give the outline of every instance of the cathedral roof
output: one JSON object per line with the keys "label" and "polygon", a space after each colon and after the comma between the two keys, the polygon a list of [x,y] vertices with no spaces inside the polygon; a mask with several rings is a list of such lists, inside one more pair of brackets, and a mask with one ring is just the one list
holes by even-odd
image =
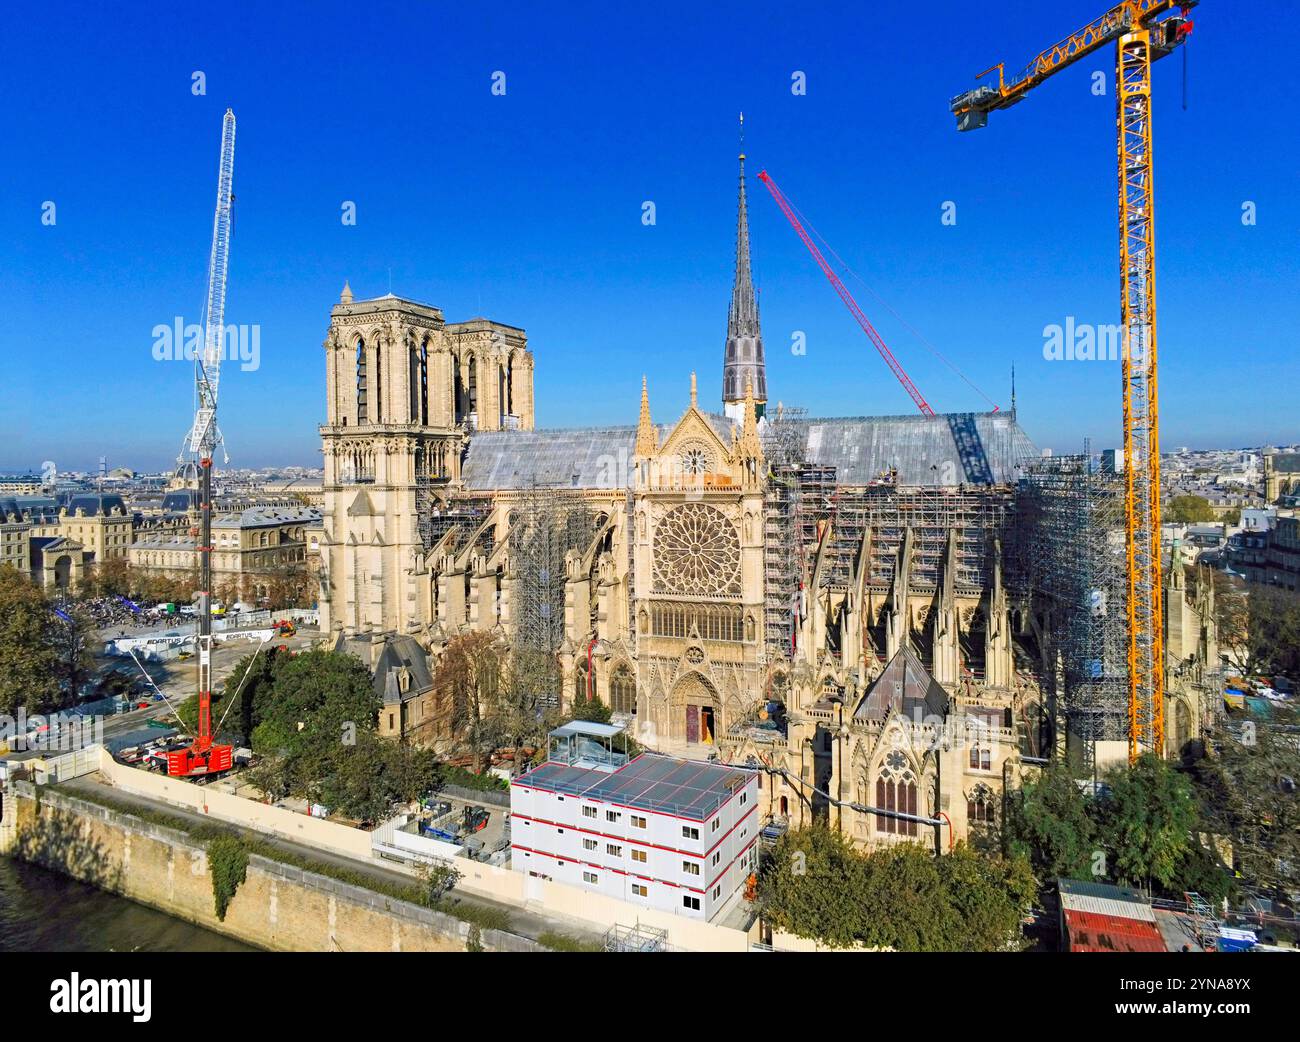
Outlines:
{"label": "cathedral roof", "polygon": [[883,721],[893,709],[912,720],[929,716],[942,716],[949,700],[947,693],[924,666],[911,648],[904,645],[893,657],[882,672],[869,686],[854,712],[853,719],[862,722]]}
{"label": "cathedral roof", "polygon": [[836,468],[836,483],[843,485],[867,485],[895,467],[899,486],[946,486],[1014,483],[1020,479],[1023,462],[1039,453],[1010,412],[813,419],[808,419],[805,455],[808,462]]}

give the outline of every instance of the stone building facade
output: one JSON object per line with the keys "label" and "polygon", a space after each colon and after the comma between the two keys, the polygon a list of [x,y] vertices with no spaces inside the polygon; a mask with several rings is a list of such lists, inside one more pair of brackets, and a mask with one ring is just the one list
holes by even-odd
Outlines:
{"label": "stone building facade", "polygon": [[[1014,412],[796,420],[779,406],[770,410],[751,273],[742,165],[735,281],[724,349],[722,411],[703,409],[693,373],[687,410],[667,423],[653,421],[650,389],[643,378],[636,425],[535,430],[532,391],[533,359],[523,330],[482,320],[447,326],[439,309],[391,296],[355,302],[348,288],[332,311],[325,343],[327,373],[320,618],[332,641],[418,642],[434,664],[449,640],[472,630],[493,632],[509,647],[544,647],[560,665],[556,703],[595,696],[651,750],[761,767],[764,814],[796,822],[827,817],[858,842],[958,842],[995,824],[1005,786],[1017,783],[1026,761],[1047,756],[1066,733],[1045,679],[1057,673],[1041,634],[1053,621],[1015,581],[1008,549],[1022,461],[1036,454]],[[548,534],[545,554],[529,536],[541,519]]]}

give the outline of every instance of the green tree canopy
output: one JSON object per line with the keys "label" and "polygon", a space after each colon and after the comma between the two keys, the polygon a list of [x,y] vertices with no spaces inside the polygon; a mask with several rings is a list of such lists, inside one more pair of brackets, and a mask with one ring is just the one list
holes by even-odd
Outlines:
{"label": "green tree canopy", "polygon": [[56,617],[44,592],[24,575],[8,565],[0,567],[0,712],[13,716],[21,706],[29,713],[43,712],[55,706],[58,698],[58,680],[60,657],[55,634]]}
{"label": "green tree canopy", "polygon": [[1088,877],[1092,874],[1097,843],[1097,832],[1088,802],[1066,763],[1055,759],[1037,778],[1026,781],[1022,788],[1009,796],[1005,834],[1009,852],[1028,857],[1035,873],[1046,880],[1061,877]]}
{"label": "green tree canopy", "polygon": [[1020,945],[1022,916],[1031,904],[1036,884],[1027,861],[1019,856],[1007,859],[983,857],[963,845],[937,859],[927,848],[909,842],[870,852],[857,851],[842,835],[821,825],[788,833],[778,843],[759,876],[759,900],[764,918],[775,928],[818,940],[831,947],[867,946],[906,951],[997,951]]}
{"label": "green tree canopy", "polygon": [[1208,499],[1198,495],[1181,495],[1170,498],[1165,508],[1165,519],[1171,522],[1187,524],[1213,522],[1216,518],[1213,508]]}

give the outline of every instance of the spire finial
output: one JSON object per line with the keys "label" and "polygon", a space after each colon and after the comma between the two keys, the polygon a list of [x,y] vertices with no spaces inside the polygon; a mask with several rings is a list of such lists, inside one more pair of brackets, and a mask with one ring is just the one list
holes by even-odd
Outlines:
{"label": "spire finial", "polygon": [[696,373],[692,370],[690,380],[690,404],[692,408],[697,407],[697,378]]}
{"label": "spire finial", "polygon": [[349,304],[353,302],[353,294],[350,288],[349,282],[345,278],[345,283],[340,296],[340,303],[345,304]]}
{"label": "spire finial", "polygon": [[1010,401],[1012,415],[1014,419],[1016,408],[1015,368],[1014,363],[1013,362],[1011,368],[1011,397]]}

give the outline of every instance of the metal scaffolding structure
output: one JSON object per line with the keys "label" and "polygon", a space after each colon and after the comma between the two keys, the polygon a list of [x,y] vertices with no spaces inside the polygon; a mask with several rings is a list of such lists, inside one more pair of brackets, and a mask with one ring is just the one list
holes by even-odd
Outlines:
{"label": "metal scaffolding structure", "polygon": [[1096,741],[1127,741],[1128,732],[1127,620],[1125,610],[1125,575],[1124,477],[1116,468],[1085,450],[1084,454],[1043,458],[1029,463],[1022,498],[1018,563],[1024,579],[1048,614],[1042,633],[1046,661],[1057,663],[1056,676],[1043,677],[1044,684],[1063,684],[1057,692],[1057,711],[1071,735],[1082,740],[1083,761],[1092,764]]}
{"label": "metal scaffolding structure", "polygon": [[806,410],[780,406],[764,420],[762,441],[764,454],[769,466],[769,479],[765,500],[765,639],[770,654],[791,656],[804,561],[802,542],[798,536],[800,513],[799,473],[803,465],[807,431]]}
{"label": "metal scaffolding structure", "polygon": [[893,581],[905,535],[910,530],[913,538],[909,577],[912,590],[938,589],[941,584],[950,531],[957,532],[957,563],[956,586],[959,592],[978,592],[991,584],[993,535],[1004,538],[1014,518],[1014,490],[1009,486],[958,488],[899,488],[884,476],[879,483],[861,487],[841,487],[835,490],[830,503],[830,517],[833,527],[821,581],[822,588],[843,589],[849,585],[854,561],[865,534],[870,531],[866,585],[880,589],[887,588]]}
{"label": "metal scaffolding structure", "polygon": [[521,678],[535,689],[531,692],[543,704],[560,705],[561,670],[557,658],[565,633],[566,556],[571,550],[584,554],[595,535],[595,515],[578,492],[532,486],[510,516],[509,571],[514,581],[511,603],[511,646]]}

